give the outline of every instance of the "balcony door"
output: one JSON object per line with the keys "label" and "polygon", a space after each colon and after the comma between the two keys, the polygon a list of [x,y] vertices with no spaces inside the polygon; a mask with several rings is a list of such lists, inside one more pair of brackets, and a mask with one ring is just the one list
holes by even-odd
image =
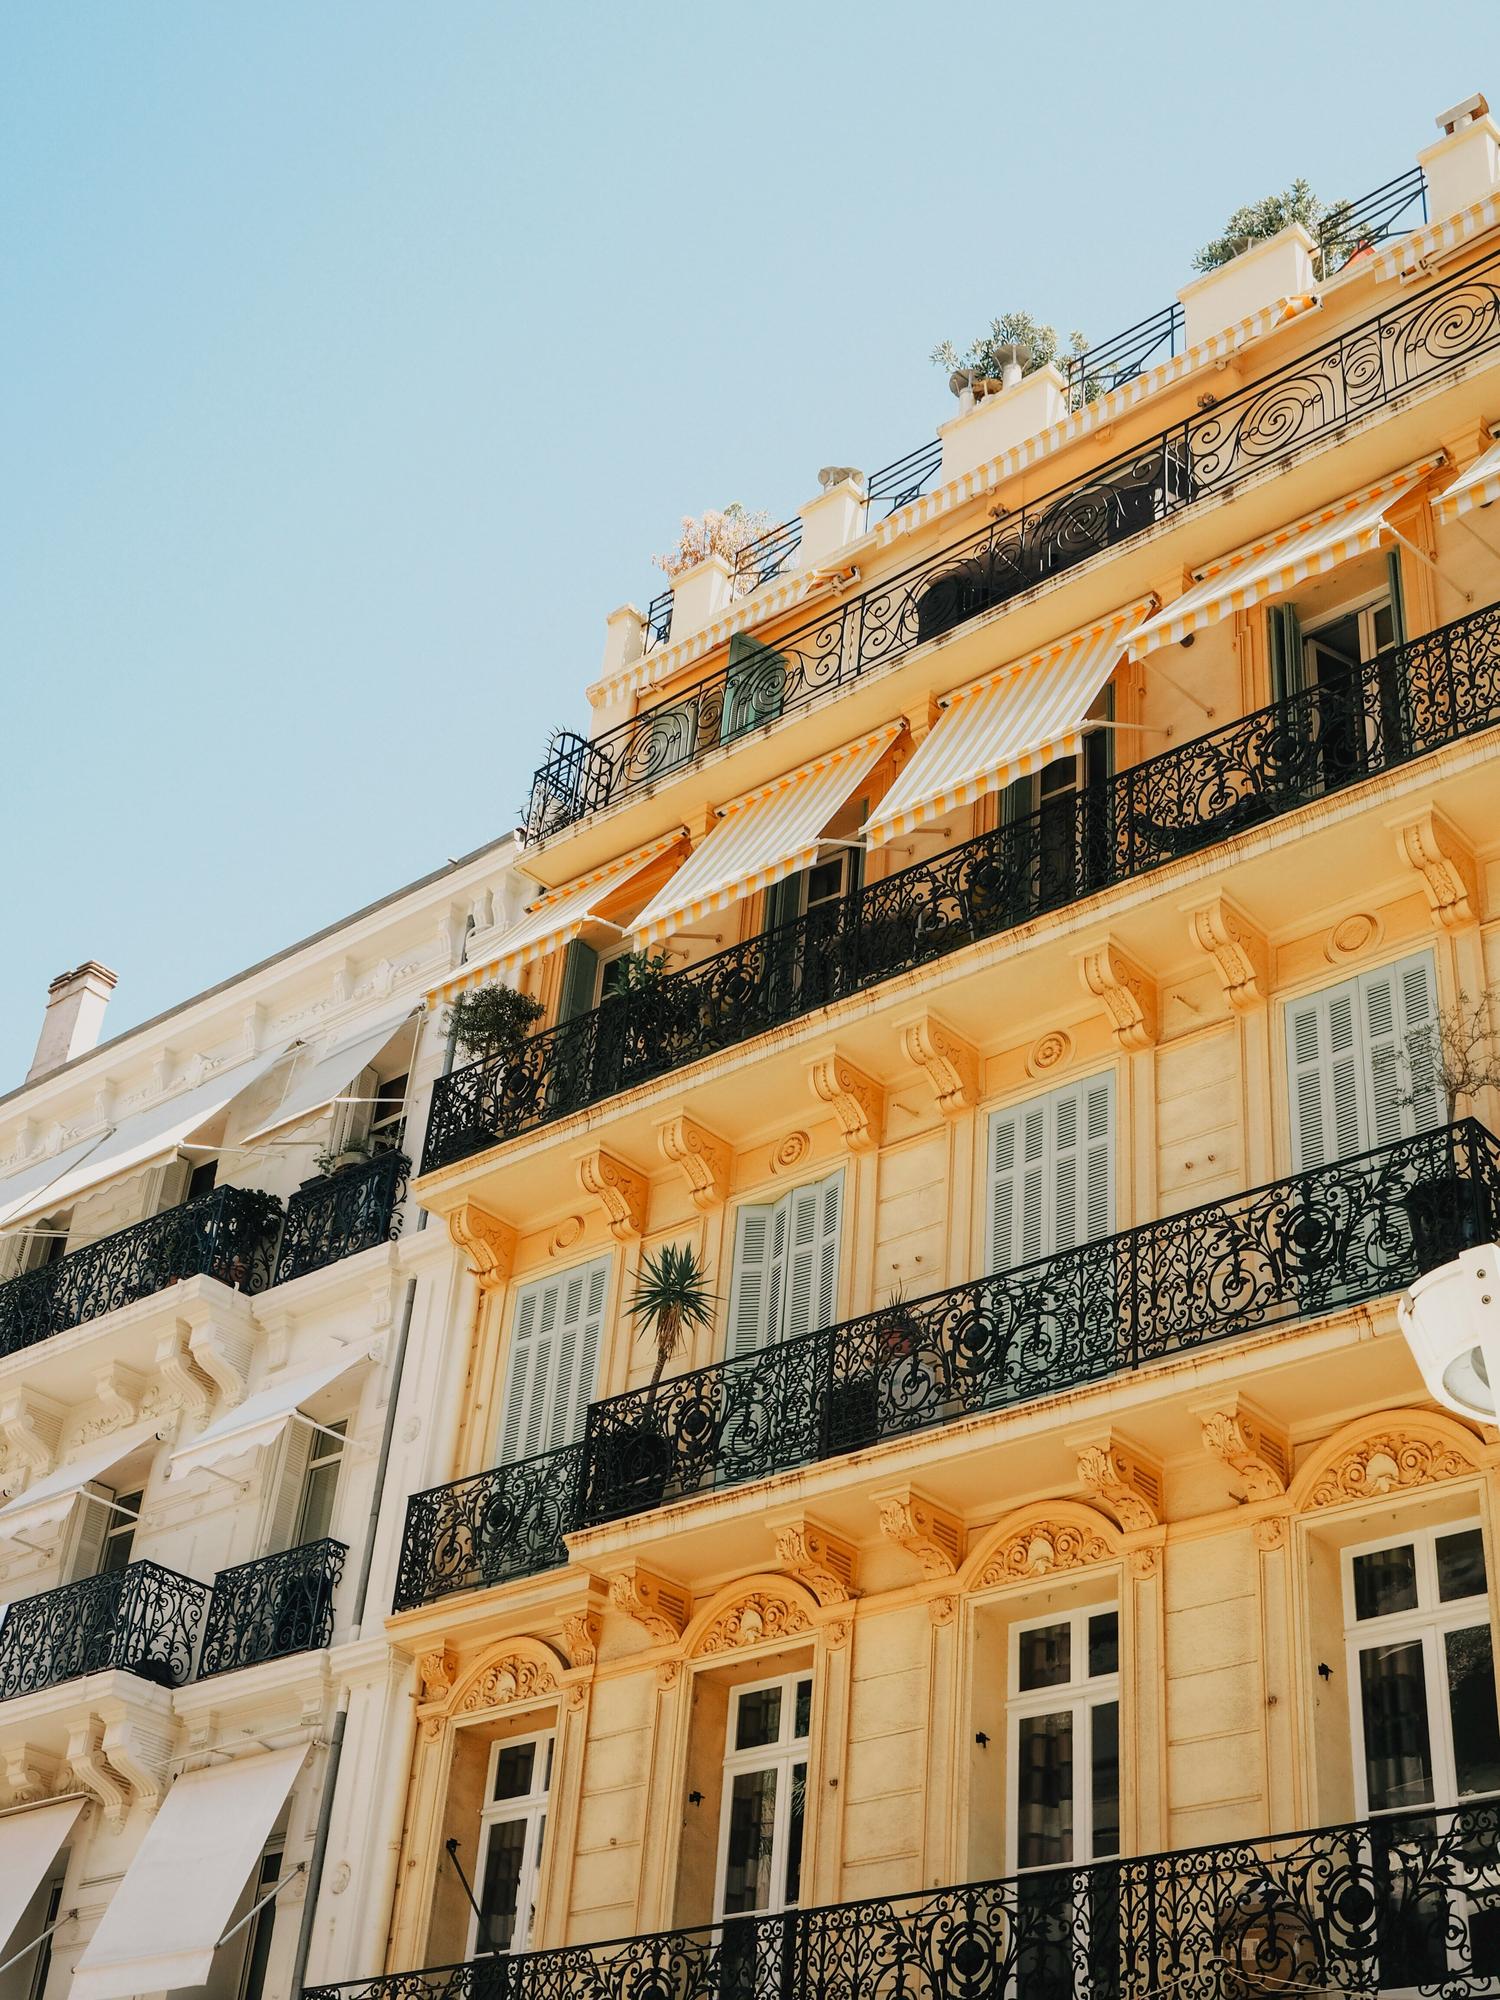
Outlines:
{"label": "balcony door", "polygon": [[[1111,850],[1109,823],[1109,783],[1113,761],[1112,731],[1098,727],[1085,735],[1077,752],[1052,760],[1035,773],[1018,778],[1006,787],[1002,798],[1002,821],[1016,829],[1013,839],[1029,829],[1030,851],[1027,856],[1033,909],[1046,909],[1066,905],[1105,881]],[[1113,713],[1113,689],[1106,687],[1089,709],[1089,719],[1106,722]]]}
{"label": "balcony door", "polygon": [[799,1902],[811,1719],[812,1677],[803,1673],[737,1689],[730,1696],[722,1794],[715,1917],[719,1919],[777,1914],[796,1907]]}
{"label": "balcony door", "polygon": [[1114,1227],[1114,1078],[1106,1072],[994,1113],[989,1123],[989,1269],[993,1274],[1053,1255],[1110,1233]]}
{"label": "balcony door", "polygon": [[582,1437],[589,1402],[594,1392],[611,1259],[606,1257],[519,1287],[513,1311],[501,1411],[499,1453],[501,1463],[512,1463],[566,1446]]}
{"label": "balcony door", "polygon": [[1438,1019],[1434,960],[1425,951],[1286,1004],[1286,1025],[1293,1171],[1301,1173],[1393,1142],[1444,1122],[1445,1107],[1433,1064]]}
{"label": "balcony door", "polygon": [[529,1950],[535,1931],[536,1904],[554,1753],[554,1735],[545,1732],[532,1737],[498,1742],[492,1747],[481,1819],[477,1892],[478,1909],[471,1919],[468,1954],[471,1958],[486,1952],[517,1953]]}
{"label": "balcony door", "polygon": [[734,1260],[731,1284],[728,1358],[759,1351],[833,1324],[837,1308],[841,1226],[842,1172],[794,1188],[774,1203],[743,1203],[737,1211]]}

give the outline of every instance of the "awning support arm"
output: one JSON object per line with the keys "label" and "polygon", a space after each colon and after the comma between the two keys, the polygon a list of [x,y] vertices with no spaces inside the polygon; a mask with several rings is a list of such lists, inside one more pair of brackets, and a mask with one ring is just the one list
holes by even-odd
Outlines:
{"label": "awning support arm", "polygon": [[1386,521],[1383,526],[1396,542],[1440,579],[1458,591],[1465,603],[1472,604],[1474,600],[1472,591],[1463,589],[1438,564],[1406,536]]}
{"label": "awning support arm", "polygon": [[1206,718],[1212,719],[1216,715],[1216,710],[1202,701],[1200,697],[1170,674],[1163,666],[1159,665],[1155,669],[1156,676],[1164,681],[1192,705],[1200,709]]}
{"label": "awning support arm", "polygon": [[61,1913],[54,1922],[44,1929],[27,1944],[0,1965],[0,1974],[3,1974],[30,1954],[64,1924],[77,1917],[78,1911],[75,1907]]}
{"label": "awning support arm", "polygon": [[451,1836],[445,1843],[445,1848],[462,1885],[468,1901],[475,1914],[480,1934],[486,1947],[493,1955],[500,1956],[499,1949],[495,1944],[486,1918],[476,1899],[468,1878],[458,1857],[459,1840]]}
{"label": "awning support arm", "polygon": [[224,1945],[242,1929],[246,1927],[266,1904],[274,1900],[306,1870],[306,1861],[299,1861],[286,1876],[278,1880],[269,1891],[256,1902],[246,1914],[219,1937],[214,1948],[216,1950]]}

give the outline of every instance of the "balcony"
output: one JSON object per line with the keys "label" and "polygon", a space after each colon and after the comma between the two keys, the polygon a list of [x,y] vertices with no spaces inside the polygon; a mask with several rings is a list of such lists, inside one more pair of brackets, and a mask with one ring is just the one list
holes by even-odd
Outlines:
{"label": "balcony", "polygon": [[1500,1219],[1500,1143],[1477,1121],[1465,1120],[912,1301],[889,1305],[852,1321],[591,1404],[583,1443],[411,1497],[394,1609],[401,1610],[566,1562],[563,1534],[1124,1374],[1213,1344],[1400,1291],[1425,1269],[1492,1235]]}
{"label": "balcony", "polygon": [[206,1275],[248,1293],[264,1290],[272,1281],[282,1206],[275,1196],[227,1185],[70,1253],[48,1267],[22,1274],[0,1285],[0,1357],[20,1352],[61,1332],[152,1295],[193,1276]]}
{"label": "balcony", "polygon": [[1316,687],[1125,770],[1106,782],[870,885],[854,897],[736,945],[650,987],[615,995],[598,1008],[530,1038],[508,1066],[480,1063],[453,1071],[434,1086],[422,1171],[432,1171],[753,1037],[902,973],[1164,866],[1500,722],[1500,607],[1492,606],[1377,657],[1339,690]]}
{"label": "balcony", "polygon": [[568,1992],[608,2000],[670,1995],[672,2000],[846,2000],[848,1996],[889,1995],[894,2000],[980,2000],[1014,1994],[1026,2000],[1162,2000],[1271,2000],[1272,1995],[1370,1995],[1409,1990],[1457,1996],[1491,1994],[1500,1968],[1500,1806],[1483,1800],[1452,1810],[1408,1812],[1326,1828],[1031,1873],[975,1884],[506,1957],[499,1956],[306,1990],[306,2000],[549,2000]]}
{"label": "balcony", "polygon": [[403,1153],[390,1151],[305,1184],[288,1198],[274,1281],[279,1286],[397,1237],[401,1226],[400,1208],[406,1194],[410,1163]]}
{"label": "balcony", "polygon": [[0,1624],[0,1702],[31,1694],[107,1670],[123,1671],[168,1689],[188,1682],[210,1595],[207,1585],[150,1562],[136,1562],[117,1572],[100,1574],[10,1604]]}
{"label": "balcony", "polygon": [[563,731],[534,779],[527,814],[527,838],[536,842],[677,773],[760,726],[808,705],[1203,501],[1500,346],[1500,253],[1389,308],[1104,464],[854,596],[805,625],[764,639],[737,634],[720,666],[687,690],[591,740]]}
{"label": "balcony", "polygon": [[326,1538],[220,1572],[214,1580],[196,1679],[200,1680],[327,1646],[332,1639],[334,1594],[342,1575],[347,1552],[346,1545]]}

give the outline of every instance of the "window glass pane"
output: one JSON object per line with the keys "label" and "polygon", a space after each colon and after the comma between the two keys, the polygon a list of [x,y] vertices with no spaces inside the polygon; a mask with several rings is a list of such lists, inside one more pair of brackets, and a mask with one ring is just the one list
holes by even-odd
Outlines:
{"label": "window glass pane", "polygon": [[724,1913],[728,1916],[769,1909],[772,1890],[771,1869],[777,1773],[774,1769],[735,1774],[732,1787],[725,1871]]}
{"label": "window glass pane", "polygon": [[1022,1718],[1019,1724],[1017,1752],[1017,1864],[1021,1869],[1067,1863],[1073,1858],[1073,1717],[1066,1709],[1055,1714]]}
{"label": "window glass pane", "polygon": [[128,1566],[131,1560],[136,1521],[126,1517],[139,1515],[143,1493],[120,1494],[109,1511],[104,1543],[99,1569],[101,1574],[117,1574]]}
{"label": "window glass pane", "polygon": [[479,1928],[479,1948],[508,1949],[513,1942],[516,1925],[518,1892],[525,1845],[526,1821],[520,1818],[491,1824],[487,1832],[486,1853],[480,1905],[483,1920]]}
{"label": "window glass pane", "polygon": [[805,1738],[809,1735],[812,1687],[812,1679],[804,1679],[797,1682],[793,1733],[796,1740]]}
{"label": "window glass pane", "polygon": [[1018,1686],[1022,1691],[1068,1683],[1071,1677],[1070,1626],[1064,1623],[1022,1631],[1017,1635],[1018,1657]]}
{"label": "window glass pane", "polygon": [[1371,1812],[1430,1803],[1433,1795],[1430,1739],[1422,1644],[1416,1639],[1398,1645],[1369,1647],[1360,1653],[1361,1700],[1369,1807]]}
{"label": "window glass pane", "polygon": [[798,1901],[805,1815],[807,1765],[798,1763],[791,1767],[791,1790],[785,1884],[784,1907],[795,1907]]}
{"label": "window glass pane", "polygon": [[1444,1602],[1482,1595],[1486,1586],[1486,1573],[1481,1529],[1474,1528],[1439,1537],[1436,1543],[1436,1561],[1439,1595]]}
{"label": "window glass pane", "polygon": [[497,1755],[493,1799],[500,1800],[529,1796],[531,1791],[537,1746],[533,1741],[504,1745]]}
{"label": "window glass pane", "polygon": [[1496,1690],[1489,1626],[1482,1625],[1445,1633],[1444,1646],[1458,1791],[1460,1797],[1500,1789],[1500,1725],[1497,1721]]}
{"label": "window glass pane", "polygon": [[1117,1673],[1119,1664],[1118,1633],[1118,1612],[1111,1611],[1091,1616],[1088,1623],[1088,1670],[1091,1678]]}
{"label": "window glass pane", "polygon": [[1090,1718],[1090,1736],[1092,1827],[1091,1859],[1114,1856],[1119,1850],[1119,1712],[1117,1703],[1109,1702],[1093,1707]]}
{"label": "window glass pane", "polygon": [[772,1687],[741,1695],[737,1703],[735,1750],[766,1746],[778,1742],[780,1730],[782,1694],[781,1687]]}
{"label": "window glass pane", "polygon": [[1356,1617],[1362,1620],[1415,1609],[1418,1601],[1415,1550],[1412,1545],[1402,1545],[1357,1556],[1352,1560]]}

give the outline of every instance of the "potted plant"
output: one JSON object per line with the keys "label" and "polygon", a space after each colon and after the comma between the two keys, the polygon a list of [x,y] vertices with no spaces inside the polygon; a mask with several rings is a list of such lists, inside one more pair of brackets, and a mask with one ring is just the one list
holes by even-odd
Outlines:
{"label": "potted plant", "polygon": [[544,1012],[541,1002],[508,986],[486,985],[460,994],[453,1002],[445,1023],[456,1044],[474,1061],[503,1062],[513,1057]]}
{"label": "potted plant", "polygon": [[711,555],[720,555],[734,573],[734,594],[747,595],[758,580],[752,575],[741,578],[738,567],[743,551],[771,531],[772,523],[765,511],[749,512],[736,501],[723,510],[708,509],[700,516],[682,516],[678,540],[672,549],[652,556],[652,563],[673,580],[705,561]]}
{"label": "potted plant", "polygon": [[319,1177],[327,1178],[347,1168],[361,1164],[373,1156],[373,1150],[367,1139],[349,1136],[335,1146],[331,1141],[315,1154],[314,1161]]}
{"label": "potted plant", "polygon": [[1249,248],[1276,235],[1293,222],[1302,224],[1317,240],[1325,277],[1341,267],[1361,246],[1364,239],[1350,221],[1348,202],[1323,203],[1305,179],[1298,178],[1285,190],[1236,209],[1227,220],[1221,234],[1197,251],[1192,267],[1202,275],[1217,270]]}
{"label": "potted plant", "polygon": [[[1463,992],[1456,1008],[1440,1014],[1437,1026],[1407,1037],[1406,1054],[1412,1081],[1401,1102],[1409,1106],[1435,1088],[1443,1094],[1449,1127],[1462,1116],[1472,1116],[1479,1094],[1500,1088],[1500,1049],[1490,1019],[1495,989],[1487,989],[1475,1003]],[[1492,1238],[1495,1224],[1486,1187],[1478,1175],[1462,1166],[1458,1145],[1450,1135],[1446,1171],[1430,1175],[1409,1190],[1404,1198],[1417,1266],[1423,1274],[1455,1260],[1462,1251]]]}
{"label": "potted plant", "polygon": [[640,1335],[654,1341],[654,1362],[643,1403],[633,1408],[627,1421],[606,1433],[601,1474],[605,1515],[611,1518],[659,1506],[672,1467],[673,1447],[655,1420],[658,1395],[664,1370],[697,1329],[710,1326],[716,1301],[696,1252],[687,1245],[668,1244],[644,1257],[636,1288],[625,1306]]}
{"label": "potted plant", "polygon": [[866,1364],[832,1383],[829,1396],[827,1443],[832,1451],[851,1451],[878,1442],[881,1435],[882,1382],[889,1382],[899,1368],[917,1354],[921,1336],[919,1323],[904,1299],[904,1288],[899,1279],[891,1288],[885,1303],[860,1341],[857,1360]]}

